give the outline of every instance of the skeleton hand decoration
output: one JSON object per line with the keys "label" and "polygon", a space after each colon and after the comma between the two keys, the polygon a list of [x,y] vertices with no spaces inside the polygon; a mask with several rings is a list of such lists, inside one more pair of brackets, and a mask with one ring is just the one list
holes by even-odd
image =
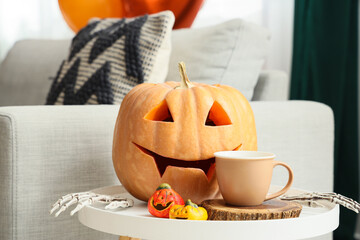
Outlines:
{"label": "skeleton hand decoration", "polygon": [[312,207],[331,207],[332,203],[341,205],[357,213],[359,213],[360,209],[360,204],[352,199],[336,193],[323,193],[314,192],[310,193],[306,193],[298,195],[290,196],[285,195],[279,198],[283,200],[295,201],[303,205],[306,205]]}
{"label": "skeleton hand decoration", "polygon": [[72,205],[78,203],[77,205],[70,213],[71,217],[73,215],[85,206],[90,205],[95,202],[110,203],[104,207],[107,209],[115,209],[120,207],[123,208],[132,207],[134,204],[133,200],[125,198],[112,195],[104,195],[96,194],[92,192],[81,192],[79,193],[74,193],[68,194],[60,198],[52,207],[50,211],[50,215],[57,210],[59,210],[55,213],[55,217],[59,216],[63,212],[67,209]]}

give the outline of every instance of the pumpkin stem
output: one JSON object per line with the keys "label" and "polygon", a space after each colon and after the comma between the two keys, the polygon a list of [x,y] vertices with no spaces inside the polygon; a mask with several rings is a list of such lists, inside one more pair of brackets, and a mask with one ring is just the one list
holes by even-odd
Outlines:
{"label": "pumpkin stem", "polygon": [[181,77],[181,79],[180,86],[176,87],[178,89],[183,89],[192,88],[193,86],[193,85],[189,80],[186,72],[185,63],[183,62],[179,62],[178,64],[179,70]]}
{"label": "pumpkin stem", "polygon": [[170,185],[166,183],[163,183],[160,185],[159,186],[156,190],[167,189],[171,189],[171,186]]}
{"label": "pumpkin stem", "polygon": [[185,202],[185,206],[191,206],[195,208],[198,208],[198,205],[194,203],[189,199]]}

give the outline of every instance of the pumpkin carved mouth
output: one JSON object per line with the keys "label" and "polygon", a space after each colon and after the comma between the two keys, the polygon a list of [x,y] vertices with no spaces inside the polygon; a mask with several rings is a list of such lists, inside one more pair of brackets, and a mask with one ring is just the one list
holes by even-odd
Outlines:
{"label": "pumpkin carved mouth", "polygon": [[155,200],[152,200],[152,204],[156,210],[161,211],[162,211],[170,207],[172,207],[170,206],[174,203],[173,202],[169,202],[164,206],[161,204],[156,204],[155,206],[154,201]]}
{"label": "pumpkin carved mouth", "polygon": [[211,179],[215,171],[215,158],[209,158],[209,159],[189,161],[182,160],[165,157],[155,153],[135,143],[133,144],[140,150],[153,158],[157,166],[160,176],[162,177],[167,167],[170,166],[184,168],[195,168],[200,169],[204,172],[208,179],[209,180]]}

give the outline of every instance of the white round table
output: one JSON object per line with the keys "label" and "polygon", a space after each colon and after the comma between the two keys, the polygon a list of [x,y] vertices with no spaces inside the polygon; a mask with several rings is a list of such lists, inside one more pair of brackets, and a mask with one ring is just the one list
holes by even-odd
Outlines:
{"label": "white round table", "polygon": [[244,221],[191,221],[157,218],[152,216],[147,210],[147,203],[137,200],[126,192],[122,186],[111,186],[93,190],[93,192],[111,195],[116,194],[120,194],[124,197],[134,199],[134,206],[127,209],[105,210],[105,204],[98,203],[85,207],[79,211],[78,216],[79,221],[84,225],[93,229],[104,232],[121,236],[126,236],[147,239],[165,240],[172,239],[176,240],[191,239],[212,239],[216,240],[221,239],[301,239],[313,237],[328,233],[336,229],[339,224],[339,205],[335,205],[331,208],[313,208],[304,206],[299,218],[268,220]]}

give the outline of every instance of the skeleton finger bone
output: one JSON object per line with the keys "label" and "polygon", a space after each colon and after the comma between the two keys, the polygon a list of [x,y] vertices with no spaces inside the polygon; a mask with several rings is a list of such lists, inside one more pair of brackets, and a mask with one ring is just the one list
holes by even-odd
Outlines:
{"label": "skeleton finger bone", "polygon": [[51,210],[50,211],[50,215],[55,211],[61,206],[62,206],[63,203],[71,199],[72,198],[73,198],[72,194],[67,194],[69,195],[66,195],[61,198],[54,204],[53,205]]}
{"label": "skeleton finger bone", "polygon": [[[74,193],[66,195],[58,200],[52,207],[52,208],[50,211],[50,215],[55,211],[64,205],[67,201],[71,201],[71,202],[75,200],[75,202],[77,202],[82,199],[84,198],[88,198],[95,195],[94,193],[86,192],[83,192],[79,193]],[[62,210],[66,210],[66,208]]]}
{"label": "skeleton finger bone", "polygon": [[88,205],[92,204],[92,200],[88,199],[86,201],[82,202],[79,203],[70,213],[71,216],[73,216],[73,215],[84,207]]}
{"label": "skeleton finger bone", "polygon": [[101,196],[91,197],[90,197],[86,199],[82,199],[79,203],[75,208],[75,209],[70,212],[71,217],[73,215],[84,207],[90,205],[96,201],[98,201],[104,198],[102,197],[104,196],[99,195]]}
{"label": "skeleton finger bone", "polygon": [[92,194],[89,192],[81,192],[79,193],[71,193],[64,196],[59,199],[58,200],[56,203],[54,203],[52,207],[56,207],[54,206],[59,205],[61,206],[63,203],[68,201],[75,197],[80,197],[82,196]]}
{"label": "skeleton finger bone", "polygon": [[55,215],[55,217],[59,216],[59,214],[60,214],[70,207],[72,205],[82,200],[78,197],[74,197],[74,198],[69,201],[70,202],[65,203]]}
{"label": "skeleton finger bone", "polygon": [[331,203],[341,205],[357,213],[359,213],[360,209],[360,204],[352,199],[336,193],[322,193],[314,192],[312,193],[308,193],[292,196],[288,196],[286,195],[279,198],[282,200],[289,200],[299,202],[300,204],[304,204],[308,205],[312,207],[321,206],[326,207],[330,207]]}
{"label": "skeleton finger bone", "polygon": [[67,209],[66,208],[65,206],[62,206],[55,214],[54,216],[57,217],[63,212]]}
{"label": "skeleton finger bone", "polygon": [[84,207],[92,204],[95,202],[110,203],[104,209],[115,209],[120,207],[125,208],[133,206],[134,202],[130,199],[123,198],[119,196],[103,195],[96,194],[92,192],[81,192],[79,193],[74,193],[68,194],[60,198],[52,207],[50,211],[50,215],[56,211],[57,211],[54,216],[56,217],[66,210],[71,206],[78,203],[76,207],[70,212],[70,215],[73,215]]}
{"label": "skeleton finger bone", "polygon": [[125,208],[133,206],[134,203],[133,200],[129,200],[125,199],[123,200],[117,201],[113,201],[109,204],[105,206],[105,209],[109,209],[111,210],[121,207],[121,208]]}

